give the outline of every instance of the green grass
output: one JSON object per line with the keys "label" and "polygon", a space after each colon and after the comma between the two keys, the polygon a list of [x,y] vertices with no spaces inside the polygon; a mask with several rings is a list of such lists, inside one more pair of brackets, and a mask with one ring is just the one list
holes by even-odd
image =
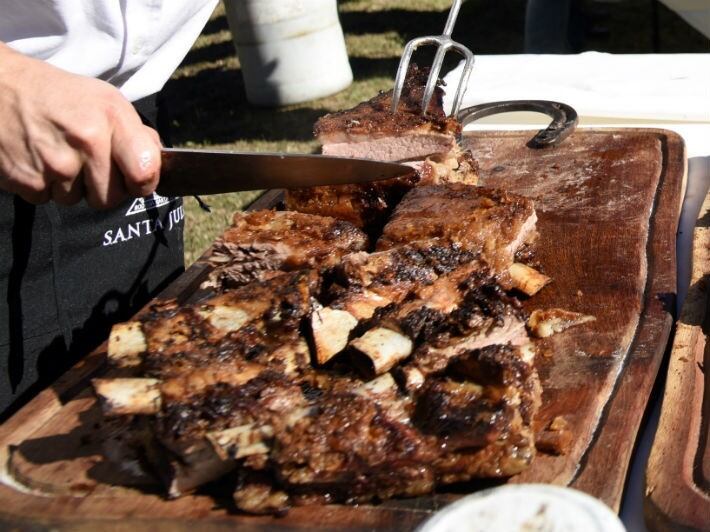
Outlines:
{"label": "green grass", "polygon": [[[256,108],[247,103],[239,62],[234,50],[223,7],[218,6],[204,30],[183,62],[166,86],[163,95],[170,113],[171,141],[178,146],[256,151],[313,152],[318,148],[312,137],[312,127],[317,118],[325,113],[349,107],[391,87],[401,51],[408,40],[416,36],[439,33],[443,27],[452,0],[339,0],[338,6],[355,81],[349,88],[335,95],[306,103],[273,109]],[[710,42],[659,3],[655,21],[651,0],[628,0],[610,5],[586,0],[578,3],[586,21],[577,36],[580,50],[595,50],[619,53],[680,52],[710,52]],[[487,0],[468,0],[462,7],[454,36],[478,54],[522,53],[525,0],[494,2]],[[204,213],[192,198],[186,199],[186,262],[190,264],[205,251],[230,222],[233,212],[242,209],[257,197],[259,193],[235,193],[205,198],[212,208],[212,214]],[[414,58],[424,63],[430,58],[426,52]]]}

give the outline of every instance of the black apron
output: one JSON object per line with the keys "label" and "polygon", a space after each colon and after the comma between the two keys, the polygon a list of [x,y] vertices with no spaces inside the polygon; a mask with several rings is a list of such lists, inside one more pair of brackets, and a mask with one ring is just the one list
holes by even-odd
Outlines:
{"label": "black apron", "polygon": [[[30,205],[16,196],[0,192],[0,422],[107,338],[112,324],[129,318],[152,297],[183,271],[183,208],[181,199],[156,196],[128,200],[111,211],[95,211],[82,202],[70,208],[51,203],[38,206]],[[147,122],[152,117],[151,99],[141,110]]]}

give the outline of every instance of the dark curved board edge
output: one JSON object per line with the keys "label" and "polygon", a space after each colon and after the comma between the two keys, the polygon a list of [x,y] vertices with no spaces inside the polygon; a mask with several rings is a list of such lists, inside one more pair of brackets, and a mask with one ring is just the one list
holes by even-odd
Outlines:
{"label": "dark curved board edge", "polygon": [[593,439],[581,462],[580,469],[570,486],[595,495],[618,513],[630,464],[644,414],[666,350],[672,327],[677,285],[676,268],[676,235],[686,176],[686,157],[684,140],[677,134],[669,130],[651,129],[663,144],[663,167],[651,217],[647,245],[647,276],[643,307],[637,331],[615,385],[613,393],[605,408]]}
{"label": "dark curved board edge", "polygon": [[[613,391],[598,421],[594,435],[580,462],[579,468],[569,485],[600,499],[615,511],[619,511],[637,436],[669,342],[674,319],[675,300],[677,287],[676,248],[676,235],[685,188],[687,162],[684,139],[674,131],[657,128],[594,128],[577,128],[577,134],[584,133],[641,132],[655,135],[661,143],[663,154],[663,165],[650,219],[646,249],[647,276],[639,325],[615,382]],[[471,133],[474,136],[483,134],[498,137],[520,136],[524,133],[534,135],[534,131],[487,131]]]}

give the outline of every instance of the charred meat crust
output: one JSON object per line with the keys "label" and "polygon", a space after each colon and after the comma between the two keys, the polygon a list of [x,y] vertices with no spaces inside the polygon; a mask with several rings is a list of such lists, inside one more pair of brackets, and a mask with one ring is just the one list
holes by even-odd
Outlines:
{"label": "charred meat crust", "polygon": [[208,387],[198,394],[168,403],[156,418],[156,429],[158,437],[165,441],[202,437],[207,431],[217,431],[256,422],[272,425],[279,422],[278,417],[305,404],[300,387],[296,384],[289,382],[282,373],[270,370],[266,370],[241,386],[231,386],[225,383],[219,383]]}
{"label": "charred meat crust", "polygon": [[459,382],[447,379],[429,379],[423,388],[419,391],[413,418],[414,424],[425,434],[433,434],[441,439],[441,445],[450,450],[482,447],[496,441],[510,425],[515,412],[515,406],[508,403],[501,393],[491,386],[486,387],[470,382]]}
{"label": "charred meat crust", "polygon": [[320,279],[315,271],[305,270],[300,272],[285,273],[266,281],[253,283],[196,305],[178,308],[173,304],[153,305],[141,320],[143,329],[146,335],[148,348],[142,359],[145,373],[150,376],[165,378],[199,368],[221,363],[247,361],[280,363],[269,356],[281,346],[298,342],[301,321],[310,315],[313,298],[320,290]]}
{"label": "charred meat crust", "polygon": [[463,249],[457,245],[445,245],[435,241],[420,245],[402,246],[388,251],[369,254],[353,254],[345,258],[336,271],[336,275],[349,286],[361,286],[365,287],[420,283],[426,285],[430,284],[437,278],[473,261],[478,257],[477,253]]}
{"label": "charred meat crust", "polygon": [[274,275],[274,270],[291,271],[305,268],[326,269],[335,265],[344,254],[367,249],[368,237],[348,221],[312,214],[284,211],[261,210],[243,213],[239,212],[234,215],[233,223],[216,243],[207,261],[214,267],[205,286],[218,289],[233,288],[255,281],[265,280]]}
{"label": "charred meat crust", "polygon": [[333,136],[342,137],[365,136],[369,137],[388,136],[399,136],[417,128],[424,127],[434,132],[459,135],[461,131],[460,123],[451,118],[447,118],[443,110],[443,90],[440,85],[436,89],[426,115],[421,115],[421,101],[429,70],[411,65],[396,114],[391,112],[392,91],[382,93],[374,98],[362,103],[351,109],[325,115],[316,122],[314,133],[317,138],[322,139]]}
{"label": "charred meat crust", "polygon": [[[284,249],[284,242],[299,223],[311,223],[305,215],[278,215],[268,212],[238,216],[235,225],[246,223],[251,228],[239,234],[269,240],[275,269],[305,266],[310,268],[288,272],[270,269],[267,277],[190,306],[178,305],[175,301],[153,305],[144,316],[121,329],[130,339],[114,338],[131,359],[130,370],[150,378],[151,391],[159,395],[149,416],[143,417],[150,428],[143,444],[173,497],[236,468],[240,477],[233,499],[238,508],[251,513],[282,513],[290,506],[315,502],[359,502],[429,493],[438,485],[477,477],[505,477],[526,469],[536,452],[531,424],[540,402],[540,383],[528,348],[527,317],[519,302],[502,284],[515,253],[534,233],[534,210],[527,199],[486,188],[476,192],[457,185],[423,188],[410,192],[393,216],[380,244],[386,249],[371,253],[356,250],[366,244],[361,232],[347,224],[329,221],[311,226],[326,249],[328,240],[342,244],[333,255],[305,250],[303,256]],[[312,332],[325,332],[317,340],[328,343],[322,354],[324,363],[313,364],[303,333],[310,324]],[[372,379],[354,364],[354,351],[369,358],[378,377]],[[330,330],[314,331],[312,317],[322,312],[321,327]],[[333,284],[323,289],[324,263]],[[460,221],[457,213],[475,213]],[[245,248],[235,235],[233,244]],[[299,247],[295,239],[286,246]]]}
{"label": "charred meat crust", "polygon": [[[467,248],[487,249],[497,253],[505,253],[507,246],[516,242],[524,225],[535,213],[532,200],[501,190],[450,183],[445,185],[417,187],[411,190],[398,205],[377,243],[377,250],[383,250],[414,241],[436,238],[458,243]],[[509,252],[511,257],[525,240]]]}
{"label": "charred meat crust", "polygon": [[381,228],[391,211],[404,195],[409,190],[415,185],[419,178],[415,175],[411,177],[398,178],[359,185],[354,184],[350,185],[315,187],[289,190],[285,191],[285,202],[286,208],[291,210],[314,215],[323,214],[342,220],[373,234]]}

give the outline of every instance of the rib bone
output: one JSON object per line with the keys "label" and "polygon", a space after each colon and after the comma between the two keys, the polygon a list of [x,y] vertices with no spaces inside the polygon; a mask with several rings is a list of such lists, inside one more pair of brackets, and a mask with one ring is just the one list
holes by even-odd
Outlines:
{"label": "rib bone", "polygon": [[268,425],[258,426],[253,423],[216,432],[209,433],[205,436],[213,446],[216,453],[222,460],[233,459],[238,459],[257,454],[267,454],[271,448],[265,441],[273,436],[274,432],[272,427]]}
{"label": "rib bone", "polygon": [[511,265],[508,271],[511,278],[513,287],[527,295],[532,296],[538,292],[552,280],[552,279],[531,267],[524,264],[515,262]]}
{"label": "rib bone", "polygon": [[352,314],[344,310],[333,309],[328,307],[322,307],[314,312],[311,317],[311,325],[316,354],[316,359],[319,364],[324,364],[336,354],[344,349],[347,344],[350,332],[357,325],[358,321]]}
{"label": "rib bone", "polygon": [[114,365],[121,367],[128,367],[140,364],[140,357],[147,349],[146,339],[141,326],[140,322],[132,321],[133,322],[120,323],[113,326],[109,337],[108,346],[108,357]]}
{"label": "rib bone", "polygon": [[118,378],[116,379],[94,379],[92,383],[101,403],[103,413],[108,416],[116,416],[136,414],[155,414],[160,410],[161,404],[160,380],[145,378]]}
{"label": "rib bone", "polygon": [[400,361],[406,358],[411,354],[413,347],[413,343],[411,339],[400,333],[383,327],[379,327],[370,330],[360,337],[352,341],[350,345],[359,351],[367,355],[372,362],[374,368],[375,374],[379,375],[388,371]]}
{"label": "rib bone", "polygon": [[597,320],[594,316],[564,310],[564,309],[553,308],[544,310],[540,309],[534,310],[529,317],[527,324],[531,334],[539,338],[544,338],[563,331],[571,327]]}

